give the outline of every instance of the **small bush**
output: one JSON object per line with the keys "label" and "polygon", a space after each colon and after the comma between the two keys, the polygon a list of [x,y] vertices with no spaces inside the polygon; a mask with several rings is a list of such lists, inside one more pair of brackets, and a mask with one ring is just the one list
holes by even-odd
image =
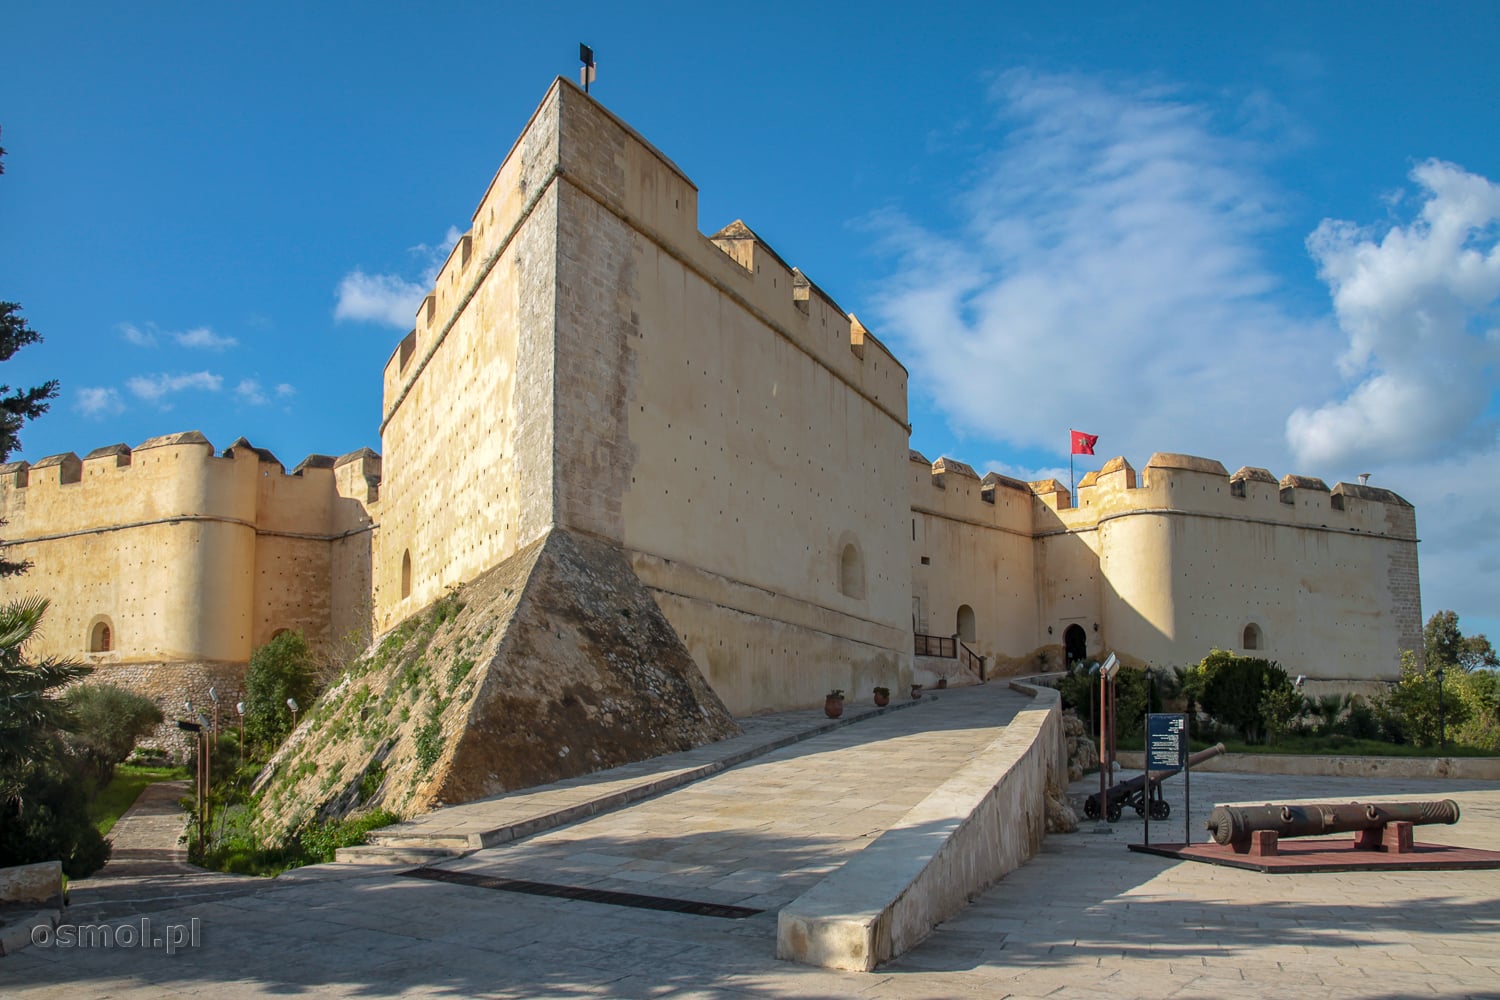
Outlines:
{"label": "small bush", "polygon": [[1362,697],[1352,696],[1347,713],[1341,727],[1345,734],[1355,739],[1370,740],[1379,739],[1381,735],[1380,720],[1375,710]]}
{"label": "small bush", "polygon": [[[1243,656],[1215,649],[1196,667],[1189,672],[1190,692],[1205,711],[1223,723],[1233,727],[1247,743],[1263,743],[1268,730],[1265,709],[1274,705],[1281,713],[1290,709],[1286,692],[1292,688],[1292,682],[1286,671],[1273,661]],[[1283,730],[1287,723],[1278,718],[1273,723]]]}
{"label": "small bush", "polygon": [[247,740],[266,746],[278,745],[292,729],[292,715],[286,701],[291,697],[305,710],[311,707],[316,690],[316,665],[302,634],[297,631],[289,631],[277,636],[253,652],[246,676],[246,709],[244,722]]}
{"label": "small bush", "polygon": [[337,849],[364,844],[371,830],[399,822],[401,817],[382,808],[360,816],[335,821],[310,823],[300,831],[297,837],[305,863],[314,864],[334,861]]}
{"label": "small bush", "polygon": [[416,755],[420,773],[424,774],[432,768],[441,756],[444,744],[442,736],[440,720],[434,718],[419,728],[415,736]]}
{"label": "small bush", "polygon": [[165,718],[158,706],[149,699],[114,684],[78,684],[65,694],[63,699],[74,720],[65,739],[71,753],[79,758],[85,770],[100,789],[108,784],[117,765],[129,756],[138,740],[152,731]]}
{"label": "small bush", "polygon": [[109,846],[91,820],[89,786],[65,757],[52,756],[37,760],[14,775],[14,797],[0,798],[0,868],[60,859],[65,874],[70,878],[83,878],[104,865],[109,855]]}

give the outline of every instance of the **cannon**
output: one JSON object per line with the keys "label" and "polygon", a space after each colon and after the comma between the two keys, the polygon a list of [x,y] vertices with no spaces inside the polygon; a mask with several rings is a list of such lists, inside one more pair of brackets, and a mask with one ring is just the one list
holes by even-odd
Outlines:
{"label": "cannon", "polygon": [[[1150,775],[1152,785],[1149,800],[1145,789],[1146,774],[1112,786],[1106,790],[1105,815],[1109,822],[1119,821],[1124,805],[1131,805],[1138,815],[1145,815],[1149,807],[1151,819],[1162,820],[1170,817],[1170,806],[1162,797],[1160,782],[1179,773],[1181,768],[1151,770]],[[1224,744],[1220,743],[1189,756],[1188,765],[1194,766],[1226,752]],[[1101,813],[1098,793],[1094,793],[1084,802],[1085,817],[1096,820]]]}
{"label": "cannon", "polygon": [[[1387,803],[1300,804],[1249,806],[1215,806],[1205,825],[1217,844],[1232,846],[1237,853],[1249,852],[1251,842],[1259,831],[1274,833],[1278,839],[1346,833],[1364,834],[1368,831],[1383,831],[1387,823],[1405,823],[1413,825],[1458,823],[1460,806],[1451,799],[1436,801]],[[1372,846],[1379,843],[1379,835],[1370,838]]]}

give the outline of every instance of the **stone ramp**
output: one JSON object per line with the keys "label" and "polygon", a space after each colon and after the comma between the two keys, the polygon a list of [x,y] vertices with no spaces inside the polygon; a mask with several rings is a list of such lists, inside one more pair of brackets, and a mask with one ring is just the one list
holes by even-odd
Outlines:
{"label": "stone ramp", "polygon": [[930,695],[919,701],[898,701],[883,709],[847,705],[842,718],[832,721],[816,708],[739,719],[742,735],[686,751],[666,755],[551,784],[437,810],[373,832],[368,846],[340,849],[338,862],[413,864],[491,847],[576,822],[689,784],[793,744],[902,710],[938,704],[939,699]]}
{"label": "stone ramp", "polygon": [[1015,683],[1014,687],[1036,699],[1016,712],[1010,724],[849,861],[778,913],[777,957],[806,964],[867,972],[918,945],[938,924],[962,910],[971,899],[1039,852],[1045,833],[1049,784],[1060,784],[1067,770],[1058,694],[1052,690]]}
{"label": "stone ramp", "polygon": [[[1033,852],[1041,840],[1047,772],[1046,719],[1058,728],[1053,694],[1039,705],[1025,694],[991,685],[946,692],[898,714],[887,713],[804,738],[651,799],[510,844],[479,850],[465,857],[426,865],[415,875],[478,889],[560,896],[606,906],[663,909],[678,905],[725,910],[724,920],[744,920],[744,933],[758,936],[788,959],[838,968],[868,968],[919,942],[933,926]],[[1015,765],[1030,753],[1042,758],[1030,771]],[[1019,729],[1010,725],[1020,715],[1029,717]]]}

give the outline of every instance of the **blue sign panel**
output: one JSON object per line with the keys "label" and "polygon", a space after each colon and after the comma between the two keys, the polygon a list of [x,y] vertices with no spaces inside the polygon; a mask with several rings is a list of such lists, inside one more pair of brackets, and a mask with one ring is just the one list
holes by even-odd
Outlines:
{"label": "blue sign panel", "polygon": [[1147,769],[1152,770],[1180,769],[1186,766],[1188,748],[1187,739],[1187,718],[1185,714],[1152,713],[1147,715]]}

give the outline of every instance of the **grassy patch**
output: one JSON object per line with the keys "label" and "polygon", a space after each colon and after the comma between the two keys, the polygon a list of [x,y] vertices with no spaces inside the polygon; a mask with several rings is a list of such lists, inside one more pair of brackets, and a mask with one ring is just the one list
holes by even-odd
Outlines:
{"label": "grassy patch", "polygon": [[177,767],[151,767],[121,764],[116,769],[112,780],[100,792],[91,805],[90,817],[101,834],[107,836],[119,818],[136,800],[147,785],[159,781],[187,779],[189,775],[185,768]]}
{"label": "grassy patch", "polygon": [[[1272,754],[1399,757],[1408,758],[1461,757],[1486,757],[1495,756],[1494,752],[1485,749],[1459,745],[1450,741],[1445,749],[1391,743],[1379,740],[1361,739],[1337,734],[1324,735],[1291,734],[1284,737],[1276,744],[1248,744],[1238,741],[1224,740],[1227,751],[1234,754]],[[1195,739],[1191,743],[1194,750],[1202,749],[1213,744]]]}

